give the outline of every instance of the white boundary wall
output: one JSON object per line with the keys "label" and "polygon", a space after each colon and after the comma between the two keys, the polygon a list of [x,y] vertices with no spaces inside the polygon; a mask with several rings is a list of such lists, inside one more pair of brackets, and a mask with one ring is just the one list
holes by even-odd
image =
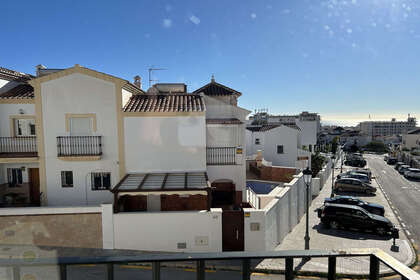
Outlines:
{"label": "white boundary wall", "polygon": [[126,249],[152,251],[179,252],[222,252],[222,210],[217,208],[210,211],[181,211],[159,212],[144,212],[122,213],[113,214],[112,209],[112,204],[103,205],[102,226],[104,234],[103,239],[103,246],[107,249]]}
{"label": "white boundary wall", "polygon": [[[248,208],[244,209],[245,214],[244,221],[245,251],[265,251],[274,250],[282,241],[289,232],[291,232],[306,212],[306,186],[305,186],[302,172],[298,175],[295,175],[292,181],[286,184],[276,192],[273,193],[271,201],[262,209],[257,210],[252,208]],[[318,195],[320,190],[323,186],[328,178],[331,172],[331,161],[329,157],[326,165],[319,174],[319,178],[313,178],[312,187],[310,191],[309,201],[310,205],[312,201],[312,196]]]}

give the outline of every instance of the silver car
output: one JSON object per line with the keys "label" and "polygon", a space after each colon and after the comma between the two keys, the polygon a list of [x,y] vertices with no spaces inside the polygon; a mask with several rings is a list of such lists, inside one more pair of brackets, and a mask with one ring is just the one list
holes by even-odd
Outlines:
{"label": "silver car", "polygon": [[410,179],[420,180],[420,169],[414,168],[409,168],[406,172],[405,170],[404,177]]}

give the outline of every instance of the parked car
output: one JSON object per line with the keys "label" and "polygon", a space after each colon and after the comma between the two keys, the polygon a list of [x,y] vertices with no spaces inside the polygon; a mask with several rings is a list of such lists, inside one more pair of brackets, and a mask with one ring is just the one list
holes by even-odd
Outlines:
{"label": "parked car", "polygon": [[384,216],[384,214],[385,210],[383,206],[379,204],[366,202],[358,198],[351,196],[336,196],[332,198],[325,198],[324,200],[324,204],[328,203],[333,204],[337,204],[354,205],[358,206],[373,214],[377,215]]}
{"label": "parked car", "polygon": [[353,205],[333,204],[326,203],[322,206],[318,212],[318,216],[323,224],[333,229],[337,229],[342,227],[346,229],[351,228],[355,228],[361,230],[366,230],[373,231],[380,235],[391,234],[393,237],[398,238],[398,229],[394,226],[390,220],[382,216],[371,214],[361,207]]}
{"label": "parked car", "polygon": [[353,178],[358,179],[364,183],[365,183],[369,184],[370,182],[369,177],[363,174],[352,171],[341,174],[340,173],[340,178]]}
{"label": "parked car", "polygon": [[363,174],[367,176],[368,176],[369,180],[369,182],[372,178],[372,173],[370,169],[368,168],[354,168],[352,171]]}
{"label": "parked car", "polygon": [[393,157],[389,157],[387,161],[387,164],[392,165],[396,164],[397,162],[397,158]]}
{"label": "parked car", "polygon": [[368,194],[372,194],[376,192],[376,188],[357,179],[351,178],[342,178],[335,181],[334,186],[334,191],[337,192],[360,192]]}
{"label": "parked car", "polygon": [[350,158],[352,159],[348,159],[343,163],[346,165],[354,167],[362,167],[366,166],[367,162],[362,158]]}
{"label": "parked car", "polygon": [[384,156],[384,161],[388,161],[389,156],[387,155]]}
{"label": "parked car", "polygon": [[404,173],[404,177],[408,179],[410,179],[419,180],[420,178],[420,169],[414,168],[410,168]]}
{"label": "parked car", "polygon": [[408,165],[401,165],[398,170],[399,173],[401,174],[405,174],[405,170],[406,171],[410,168],[412,168]]}
{"label": "parked car", "polygon": [[398,172],[399,167],[405,164],[404,162],[397,162],[394,167]]}

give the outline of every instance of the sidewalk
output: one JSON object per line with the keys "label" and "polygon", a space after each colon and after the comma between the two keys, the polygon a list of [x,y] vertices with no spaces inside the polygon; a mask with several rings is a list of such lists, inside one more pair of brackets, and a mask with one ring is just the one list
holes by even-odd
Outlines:
{"label": "sidewalk", "polygon": [[[323,204],[324,198],[330,197],[331,191],[331,174],[319,194],[313,201],[309,211],[309,221],[310,249],[323,249],[334,250],[354,248],[378,248],[387,253],[406,265],[411,265],[415,260],[414,252],[403,230],[399,230],[400,238],[396,240],[396,244],[399,248],[398,252],[391,251],[391,247],[393,243],[393,239],[388,237],[382,237],[374,234],[355,231],[337,230],[327,229],[322,226],[315,210]],[[369,258],[337,258],[337,273],[348,274],[369,274]],[[306,225],[305,214],[297,226],[286,237],[282,242],[275,250],[289,250],[304,249],[304,240]],[[294,266],[297,271],[303,272],[319,272],[324,273],[328,272],[328,262],[326,258],[321,259],[313,259],[303,264],[299,258],[294,261]],[[376,196],[358,196],[364,201],[379,203],[385,207],[385,217],[389,218],[398,228],[400,226],[396,217],[390,207],[382,192],[373,178],[372,184],[378,188]],[[275,259],[266,259],[256,266],[257,271],[284,271],[285,267],[285,260]],[[381,264],[380,273],[392,272],[389,268]],[[334,169],[334,175],[340,174],[340,168]]]}

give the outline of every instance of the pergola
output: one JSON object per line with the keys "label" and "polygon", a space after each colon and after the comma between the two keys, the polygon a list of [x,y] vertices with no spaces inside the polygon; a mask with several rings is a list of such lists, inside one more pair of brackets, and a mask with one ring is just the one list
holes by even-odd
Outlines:
{"label": "pergola", "polygon": [[111,191],[114,195],[114,208],[117,212],[120,207],[120,198],[126,196],[137,196],[160,195],[164,195],[168,196],[175,195],[185,197],[197,195],[206,196],[207,200],[208,209],[210,209],[210,199],[211,193],[207,173],[203,171],[204,172],[184,172],[162,173],[130,173],[123,177],[120,181]]}

